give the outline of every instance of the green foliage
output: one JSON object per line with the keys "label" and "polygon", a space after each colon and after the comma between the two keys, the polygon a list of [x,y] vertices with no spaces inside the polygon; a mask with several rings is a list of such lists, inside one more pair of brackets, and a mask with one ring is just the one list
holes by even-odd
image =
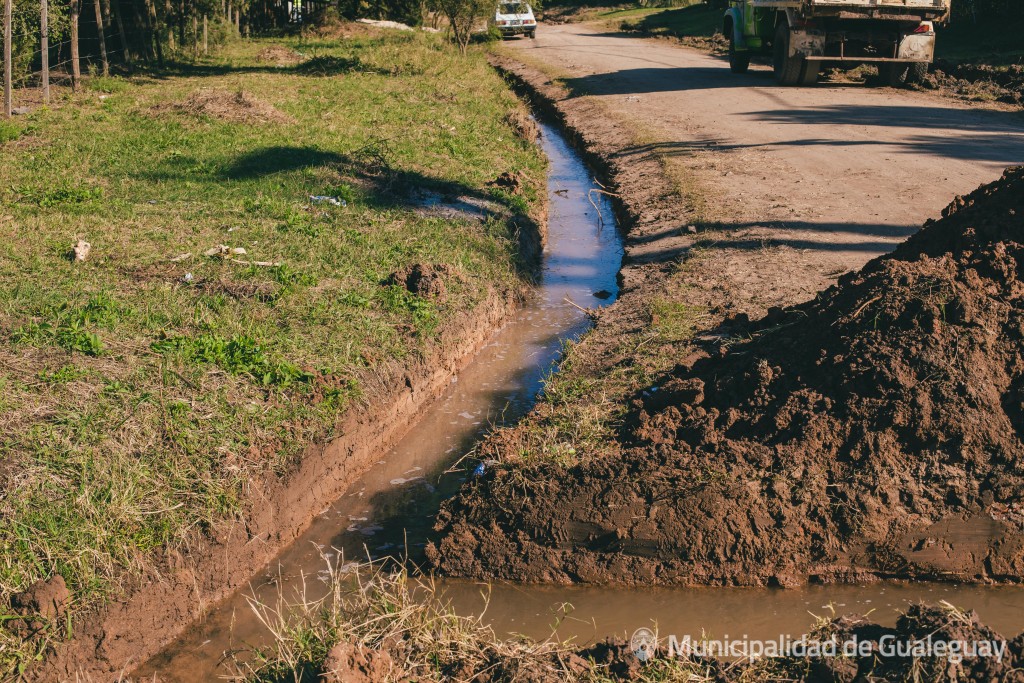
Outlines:
{"label": "green foliage", "polygon": [[285,388],[297,382],[307,382],[314,376],[290,362],[269,357],[262,346],[253,338],[245,335],[237,335],[227,338],[214,334],[205,334],[195,337],[174,337],[154,342],[152,349],[160,353],[176,352],[186,361],[213,364],[233,375],[248,375],[261,386]]}
{"label": "green foliage", "polygon": [[[12,46],[12,63],[13,79],[16,85],[25,85],[30,79],[32,72],[39,61],[40,4],[39,0],[14,0],[12,10],[12,33],[14,38]],[[48,9],[49,38],[51,45],[56,45],[67,38],[70,25],[68,4],[60,3],[50,3]]]}
{"label": "green foliage", "polygon": [[82,204],[100,199],[105,195],[102,187],[87,187],[67,185],[63,185],[55,188],[36,190],[22,188],[20,192],[23,198],[36,203],[42,207],[52,207],[63,204]]}
{"label": "green foliage", "polygon": [[0,120],[0,145],[7,142],[12,141],[20,137],[23,131],[20,125],[19,125],[13,121],[6,121]]}
{"label": "green foliage", "polygon": [[389,312],[399,314],[411,314],[413,322],[420,333],[429,334],[433,332],[439,322],[436,309],[432,302],[409,292],[403,287],[396,285],[392,285],[381,288],[379,299],[383,308]]}
{"label": "green foliage", "polygon": [[15,329],[10,338],[12,342],[33,345],[52,344],[69,351],[76,351],[89,356],[98,356],[103,352],[104,346],[97,333],[88,329],[97,326],[104,326],[109,328],[116,324],[121,314],[120,307],[105,292],[92,296],[84,306],[76,308],[67,304],[63,304],[44,313],[44,320],[31,322]]}

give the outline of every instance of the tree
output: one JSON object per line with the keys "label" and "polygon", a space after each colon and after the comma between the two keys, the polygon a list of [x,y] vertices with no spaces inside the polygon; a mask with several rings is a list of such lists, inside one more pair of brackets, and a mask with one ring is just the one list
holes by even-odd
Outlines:
{"label": "tree", "polygon": [[437,4],[440,10],[447,18],[451,27],[452,35],[462,54],[466,53],[473,31],[480,22],[494,7],[492,0],[437,0]]}

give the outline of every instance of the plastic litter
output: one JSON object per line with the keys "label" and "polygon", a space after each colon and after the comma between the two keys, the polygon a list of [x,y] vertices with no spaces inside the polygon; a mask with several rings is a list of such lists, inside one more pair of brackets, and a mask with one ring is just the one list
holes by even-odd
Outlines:
{"label": "plastic litter", "polygon": [[189,272],[190,273],[186,273],[183,277],[183,281],[186,283],[192,283],[194,279],[193,273]]}
{"label": "plastic litter", "polygon": [[484,462],[480,462],[473,471],[472,476],[474,477],[478,477],[482,476],[485,472],[486,468],[486,464]]}
{"label": "plastic litter", "polygon": [[347,201],[337,197],[322,195],[310,195],[310,201],[314,203],[327,203],[334,206],[343,207],[347,207]]}
{"label": "plastic litter", "polygon": [[246,255],[247,251],[243,248],[239,247],[232,248],[226,245],[220,244],[205,251],[204,254],[211,257],[218,256],[225,258],[229,258],[235,255]]}

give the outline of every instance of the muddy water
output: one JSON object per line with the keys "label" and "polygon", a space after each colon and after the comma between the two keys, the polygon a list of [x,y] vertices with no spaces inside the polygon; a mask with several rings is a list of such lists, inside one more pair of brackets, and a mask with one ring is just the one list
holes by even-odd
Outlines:
{"label": "muddy water", "polygon": [[[613,301],[622,249],[608,204],[594,194],[605,220],[599,221],[586,193],[592,187],[587,170],[555,131],[544,127],[543,146],[551,161],[549,242],[538,293],[511,324],[505,326],[400,443],[342,497],[320,515],[310,530],[245,590],[211,612],[204,621],[136,673],[157,674],[166,682],[212,680],[229,673],[221,664],[225,652],[265,643],[268,635],[248,607],[246,595],[274,605],[281,593],[290,600],[302,586],[314,600],[323,589],[324,555],[355,560],[396,555],[418,558],[438,504],[461,485],[465,473],[445,473],[468,452],[491,425],[513,422],[530,409],[565,340],[581,334],[589,322],[567,299],[583,307],[597,307]],[[655,626],[663,635],[767,638],[802,635],[818,616],[853,612],[868,613],[879,622],[893,624],[899,610],[914,601],[945,602],[977,610],[985,622],[1007,636],[1024,630],[1024,588],[909,584],[771,589],[630,589],[599,587],[485,586],[471,582],[449,581],[442,584],[444,594],[461,614],[484,614],[497,632],[543,638],[553,633],[587,643],[611,635],[627,635],[640,626]]]}
{"label": "muddy water", "polygon": [[513,321],[501,329],[464,372],[454,379],[448,393],[432,405],[400,443],[387,454],[339,500],[320,514],[309,531],[294,543],[249,589],[229,599],[136,674],[158,674],[165,682],[210,680],[228,672],[219,665],[225,651],[264,642],[267,634],[249,608],[245,597],[255,595],[261,600],[274,605],[280,590],[289,599],[307,576],[307,595],[314,598],[324,584],[314,579],[325,566],[324,556],[338,553],[355,560],[396,555],[421,556],[425,537],[441,501],[455,492],[465,478],[465,471],[444,473],[464,456],[491,426],[510,423],[528,412],[567,339],[578,337],[590,324],[578,307],[595,308],[612,303],[617,293],[616,275],[622,260],[622,245],[610,206],[600,193],[587,194],[595,186],[588,171],[557,132],[543,125],[542,145],[550,160],[549,186],[550,206],[548,242],[537,292]]}

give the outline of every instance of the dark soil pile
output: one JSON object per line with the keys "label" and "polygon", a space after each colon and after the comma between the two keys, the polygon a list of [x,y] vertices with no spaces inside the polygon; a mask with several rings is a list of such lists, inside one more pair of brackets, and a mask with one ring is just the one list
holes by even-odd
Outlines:
{"label": "dark soil pile", "polygon": [[938,60],[933,71],[928,74],[923,85],[927,88],[946,90],[966,99],[974,101],[995,101],[1007,104],[1024,105],[1024,65],[1011,65],[1001,68],[983,64],[963,64]]}
{"label": "dark soil pile", "polygon": [[731,319],[710,344],[637,399],[621,435],[625,456],[614,461],[586,460],[565,469],[549,462],[511,462],[471,481],[440,513],[428,556],[437,570],[456,575],[532,581],[782,585],[894,577],[992,581],[1024,581],[1024,223],[1024,167],[948,206],[941,220],[929,223],[892,254],[875,260],[802,306],[774,310],[756,323]]}

